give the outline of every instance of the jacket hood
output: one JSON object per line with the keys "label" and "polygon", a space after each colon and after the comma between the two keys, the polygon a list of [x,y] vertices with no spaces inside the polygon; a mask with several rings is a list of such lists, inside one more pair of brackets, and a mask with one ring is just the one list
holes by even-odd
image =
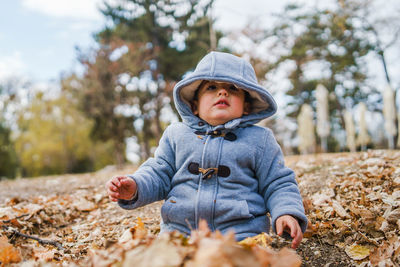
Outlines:
{"label": "jacket hood", "polygon": [[219,129],[232,129],[238,127],[243,127],[254,124],[265,118],[272,116],[277,111],[277,105],[271,94],[264,88],[258,84],[254,69],[246,60],[228,53],[218,52],[211,52],[204,57],[198,64],[195,70],[175,85],[173,94],[176,107],[184,123],[195,129],[204,129],[208,124],[198,117],[194,115],[191,109],[191,103],[202,80],[226,82],[233,83],[238,87],[246,91],[250,94],[250,110],[249,114],[236,119],[231,120],[223,125],[212,127],[212,130]]}

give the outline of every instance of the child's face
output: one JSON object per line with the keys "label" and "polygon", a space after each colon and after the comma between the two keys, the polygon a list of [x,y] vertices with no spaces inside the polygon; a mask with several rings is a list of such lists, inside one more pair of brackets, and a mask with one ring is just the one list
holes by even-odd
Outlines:
{"label": "child's face", "polygon": [[247,103],[245,103],[245,92],[241,89],[230,83],[209,81],[207,81],[202,83],[198,93],[198,98],[194,102],[193,113],[208,123],[213,126],[223,124],[233,119],[241,117],[243,114],[247,115]]}

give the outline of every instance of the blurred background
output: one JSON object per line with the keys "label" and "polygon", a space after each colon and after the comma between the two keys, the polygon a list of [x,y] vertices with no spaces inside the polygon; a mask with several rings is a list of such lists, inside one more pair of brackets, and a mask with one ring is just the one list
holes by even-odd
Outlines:
{"label": "blurred background", "polygon": [[120,166],[127,163],[140,163],[153,154],[164,129],[172,122],[179,121],[171,96],[174,84],[191,71],[205,54],[213,50],[229,52],[245,58],[254,66],[260,83],[274,95],[279,107],[278,114],[259,124],[273,130],[286,155],[327,152],[358,151],[369,149],[394,149],[400,146],[399,134],[400,42],[400,7],[397,0],[333,0],[321,1],[191,0],[51,0],[1,1],[0,18],[0,178],[30,177],[43,175],[97,171],[109,165]]}

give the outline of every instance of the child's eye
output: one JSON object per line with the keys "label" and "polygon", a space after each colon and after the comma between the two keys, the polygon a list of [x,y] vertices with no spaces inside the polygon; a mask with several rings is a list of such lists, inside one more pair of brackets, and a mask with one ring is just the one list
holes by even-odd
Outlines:
{"label": "child's eye", "polygon": [[232,91],[238,91],[238,88],[236,86],[232,85],[228,88]]}
{"label": "child's eye", "polygon": [[216,88],[216,86],[215,85],[211,85],[207,87],[207,90],[215,90]]}

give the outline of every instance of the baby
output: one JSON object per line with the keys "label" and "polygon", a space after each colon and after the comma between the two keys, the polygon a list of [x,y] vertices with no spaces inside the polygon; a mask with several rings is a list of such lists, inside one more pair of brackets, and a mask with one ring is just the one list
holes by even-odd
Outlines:
{"label": "baby", "polygon": [[134,209],[159,200],[165,200],[161,210],[162,221],[161,232],[177,230],[189,236],[191,229],[197,229],[200,219],[206,220],[211,230],[219,230],[223,233],[233,230],[238,241],[270,230],[269,212],[272,222],[272,228],[280,235],[287,231],[293,239],[291,248],[297,248],[308,225],[294,172],[285,166],[282,152],[270,130],[254,124],[276,113],[276,104],[270,93],[258,84],[253,67],[243,59],[227,53],[211,52],[200,61],[194,72],[188,75],[174,87],[174,100],[182,121],[168,126],[161,139],[154,158],[149,158],[133,175],[113,177],[106,185],[110,199],[118,202],[121,207],[127,209]]}

